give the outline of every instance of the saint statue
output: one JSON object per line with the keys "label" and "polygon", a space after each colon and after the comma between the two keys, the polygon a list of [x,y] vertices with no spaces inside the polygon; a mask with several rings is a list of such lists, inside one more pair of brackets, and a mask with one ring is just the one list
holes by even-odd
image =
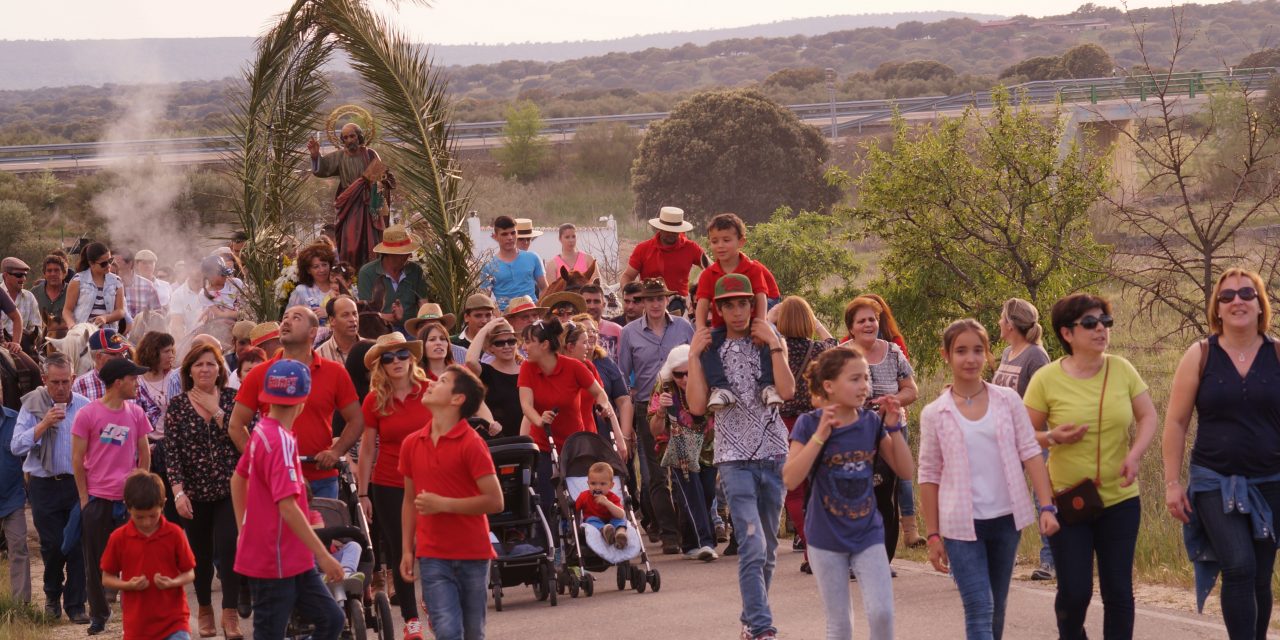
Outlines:
{"label": "saint statue", "polygon": [[382,233],[388,222],[385,210],[389,206],[390,192],[394,187],[394,180],[376,152],[367,146],[364,132],[356,123],[348,123],[342,127],[340,134],[341,148],[321,157],[319,140],[315,138],[309,140],[307,147],[311,157],[313,175],[324,178],[337,176],[339,180],[335,199],[337,252],[339,260],[347,262],[358,268],[373,258],[373,247],[382,242]]}

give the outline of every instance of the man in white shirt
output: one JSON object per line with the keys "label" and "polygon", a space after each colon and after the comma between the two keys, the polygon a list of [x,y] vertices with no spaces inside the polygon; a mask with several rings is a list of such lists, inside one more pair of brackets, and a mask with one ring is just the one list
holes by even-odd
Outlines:
{"label": "man in white shirt", "polygon": [[11,334],[15,342],[21,342],[21,334],[42,327],[42,320],[38,302],[34,295],[31,291],[24,289],[31,268],[23,261],[15,257],[5,257],[0,265],[0,269],[3,273],[3,285],[21,316],[23,326],[20,330],[14,331],[13,322],[7,315],[0,322],[0,327]]}
{"label": "man in white shirt", "polygon": [[134,254],[134,269],[136,274],[152,282],[162,307],[168,308],[174,287],[171,283],[159,279],[156,275],[157,255],[150,250],[144,249]]}

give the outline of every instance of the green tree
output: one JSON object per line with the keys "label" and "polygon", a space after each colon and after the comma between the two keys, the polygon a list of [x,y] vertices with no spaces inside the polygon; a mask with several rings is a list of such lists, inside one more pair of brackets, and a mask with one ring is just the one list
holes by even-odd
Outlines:
{"label": "green tree", "polygon": [[859,292],[854,282],[862,268],[851,248],[854,237],[842,218],[805,211],[795,214],[788,206],[776,210],[768,221],[754,225],[749,232],[745,253],[769,266],[783,295],[797,295],[806,299],[826,325],[835,332],[841,320],[844,305]]}
{"label": "green tree", "polygon": [[706,92],[678,104],[669,117],[650,126],[632,170],[632,188],[636,195],[635,215],[650,216],[664,205],[680,206],[695,221],[704,221],[718,212],[733,211],[749,222],[763,221],[778,208],[787,205],[799,210],[823,211],[841,197],[840,189],[824,181],[823,172],[831,151],[819,130],[801,122],[795,114],[752,90]]}
{"label": "green tree", "polygon": [[502,133],[504,140],[502,146],[496,151],[496,155],[502,166],[503,175],[527,182],[539,176],[542,172],[548,152],[548,145],[541,135],[545,123],[536,103],[529,101],[520,101],[509,106],[505,112],[506,123],[503,128]]}
{"label": "green tree", "polygon": [[1111,56],[1099,45],[1091,43],[1086,43],[1068,49],[1062,56],[1062,66],[1067,75],[1072,78],[1094,78],[1111,76],[1114,68]]}
{"label": "green tree", "polygon": [[[1087,268],[1100,262],[1103,252],[1090,233],[1088,212],[1109,182],[1107,160],[1088,153],[1073,142],[1062,156],[1058,148],[1064,125],[1059,117],[1044,118],[1031,104],[1015,105],[1006,89],[993,91],[993,109],[983,117],[971,109],[959,118],[941,120],[934,128],[917,133],[901,118],[895,118],[892,150],[867,146],[867,170],[858,179],[860,202],[854,213],[869,235],[876,235],[887,245],[880,276],[871,286],[888,299],[903,322],[908,344],[933,345],[944,325],[959,317],[975,317],[994,331],[1002,302],[1010,296],[1024,297],[1043,309],[1060,296],[1088,284]],[[939,364],[935,349],[917,350],[925,367]]]}
{"label": "green tree", "polygon": [[1280,67],[1280,48],[1268,48],[1251,53],[1243,58],[1236,67],[1244,68]]}
{"label": "green tree", "polygon": [[789,68],[780,70],[769,75],[763,83],[767,86],[775,86],[796,89],[803,89],[825,81],[825,70],[814,67],[807,67],[805,68]]}
{"label": "green tree", "polygon": [[1060,56],[1036,56],[1022,61],[1004,69],[999,75],[999,79],[1014,78],[1021,78],[1032,81],[1049,80],[1065,78],[1066,72]]}
{"label": "green tree", "polygon": [[0,200],[0,229],[4,229],[5,233],[0,235],[0,256],[15,256],[23,258],[30,264],[39,253],[35,236],[35,229],[31,214],[26,205],[16,200]]}
{"label": "green tree", "polygon": [[631,167],[637,154],[642,135],[625,123],[617,122],[598,122],[578,130],[575,134],[573,141],[575,152],[574,166],[579,174],[607,180],[626,182],[629,178]]}

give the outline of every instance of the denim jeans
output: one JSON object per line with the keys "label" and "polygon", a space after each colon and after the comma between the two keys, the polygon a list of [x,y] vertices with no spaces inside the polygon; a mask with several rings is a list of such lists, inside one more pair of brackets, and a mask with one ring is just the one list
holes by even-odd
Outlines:
{"label": "denim jeans", "polygon": [[[1221,568],[1221,604],[1225,624],[1230,639],[1266,638],[1273,604],[1271,581],[1277,550],[1273,541],[1253,539],[1249,516],[1237,513],[1225,513],[1220,491],[1206,491],[1194,494],[1193,508],[1200,520]],[[1280,482],[1256,485],[1271,508],[1273,521],[1280,515]]]}
{"label": "denim jeans", "polygon": [[1141,516],[1140,498],[1135,497],[1108,507],[1093,522],[1063,526],[1050,540],[1057,573],[1057,590],[1055,605],[1060,640],[1082,640],[1086,638],[1084,627],[1087,612],[1093,593],[1093,563],[1097,559],[1099,584],[1104,610],[1103,635],[1107,640],[1132,638],[1135,613],[1132,581],[1135,549]]}
{"label": "denim jeans", "polygon": [[681,551],[688,552],[703,547],[716,548],[714,528],[710,514],[714,493],[716,471],[714,467],[702,467],[699,471],[686,473],[677,468],[668,468],[668,473],[672,482],[674,505],[678,512],[681,538]]}
{"label": "denim jeans", "polygon": [[430,558],[419,558],[419,563],[424,602],[436,640],[484,640],[490,560],[450,560]]}
{"label": "denim jeans", "polygon": [[176,631],[165,638],[164,640],[191,640],[191,637],[189,631]]}
{"label": "denim jeans", "polygon": [[[896,495],[900,517],[912,517],[916,515],[915,508],[913,482],[910,478],[899,479],[897,486]],[[904,429],[902,432],[904,439],[909,441],[908,431]]]}
{"label": "denim jeans", "polygon": [[781,473],[783,460],[724,461],[717,466],[734,524],[734,535],[739,548],[738,567],[739,588],[742,600],[741,620],[754,636],[770,631],[776,632],[768,600],[768,591],[776,563],[777,533],[784,491]]}
{"label": "denim jeans", "polygon": [[944,539],[944,546],[950,560],[951,574],[960,592],[964,608],[967,640],[1001,640],[1004,623],[1006,604],[1020,537],[1019,531],[1015,528],[1012,515],[997,518],[973,521],[977,540],[971,541]]}
{"label": "denim jeans", "polygon": [[[711,346],[700,355],[700,359],[709,390],[717,388],[728,390],[729,385],[724,370],[723,362],[719,356],[719,350],[726,338],[727,330],[723,327],[711,329]],[[759,346],[759,350],[761,371],[758,389],[774,385],[774,379],[771,353],[767,347]]]}
{"label": "denim jeans", "polygon": [[296,610],[302,618],[315,626],[311,640],[337,640],[345,623],[345,615],[315,569],[310,569],[300,574],[282,579],[249,578],[249,584],[252,592],[253,612],[253,638],[284,638],[292,613]]}
{"label": "denim jeans", "polygon": [[43,562],[43,589],[47,603],[70,614],[82,613],[85,609],[86,595],[86,584],[84,556],[78,548],[68,554],[62,554],[63,532],[73,507],[79,500],[74,478],[67,475],[60,478],[51,478],[31,476],[29,483],[29,502],[31,507],[32,519],[40,540],[40,551]]}
{"label": "denim jeans", "polygon": [[620,518],[612,518],[607,522],[600,518],[595,516],[589,516],[583,522],[599,530],[603,530],[606,525],[610,525],[618,529],[626,528],[627,524],[627,520]]}
{"label": "denim jeans", "polygon": [[314,497],[337,499],[339,494],[339,484],[338,477],[333,477],[309,481],[310,488]]}
{"label": "denim jeans", "polygon": [[[1040,564],[1051,569],[1055,567],[1054,560],[1048,536],[1040,535],[1041,546],[1039,554]],[[1049,453],[1048,449],[1042,449],[1042,459],[1047,460]],[[1032,498],[1038,510],[1041,505],[1033,492]]]}
{"label": "denim jeans", "polygon": [[851,570],[857,578],[862,595],[864,613],[868,621],[871,640],[891,640],[894,636],[894,610],[891,569],[883,544],[875,544],[856,554],[840,551],[830,551],[811,546],[807,548],[810,562],[826,614],[826,640],[851,640],[853,636],[853,614],[849,587]]}

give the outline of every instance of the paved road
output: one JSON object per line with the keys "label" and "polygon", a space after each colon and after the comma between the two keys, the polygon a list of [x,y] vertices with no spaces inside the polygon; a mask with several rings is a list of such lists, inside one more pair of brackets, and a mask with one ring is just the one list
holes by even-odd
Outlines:
{"label": "paved road", "polygon": [[[617,640],[661,638],[737,639],[737,617],[740,605],[736,584],[736,559],[726,558],[707,564],[659,553],[650,557],[663,576],[660,593],[617,592],[613,572],[598,574],[597,590],[593,598],[563,596],[556,608],[535,600],[529,588],[507,588],[502,613],[489,608],[487,634],[490,639],[561,640],[566,637]],[[896,637],[904,639],[954,639],[963,637],[963,610],[952,581],[919,563],[898,559],[894,564],[900,577],[895,580]],[[799,573],[800,554],[782,551],[771,594],[776,622],[782,638],[811,640],[825,637],[823,611],[811,577]],[[1053,586],[1014,578],[1004,637],[1016,640],[1049,640],[1056,637],[1052,612]],[[1136,624],[1135,640],[1182,640],[1226,637],[1220,618],[1140,604]],[[1091,637],[1101,638],[1101,605],[1096,596],[1087,627]],[[861,611],[860,598],[854,582],[855,639],[868,637]],[[246,620],[244,630],[251,631],[251,624]],[[1030,569],[1018,568],[1022,575]]]}

